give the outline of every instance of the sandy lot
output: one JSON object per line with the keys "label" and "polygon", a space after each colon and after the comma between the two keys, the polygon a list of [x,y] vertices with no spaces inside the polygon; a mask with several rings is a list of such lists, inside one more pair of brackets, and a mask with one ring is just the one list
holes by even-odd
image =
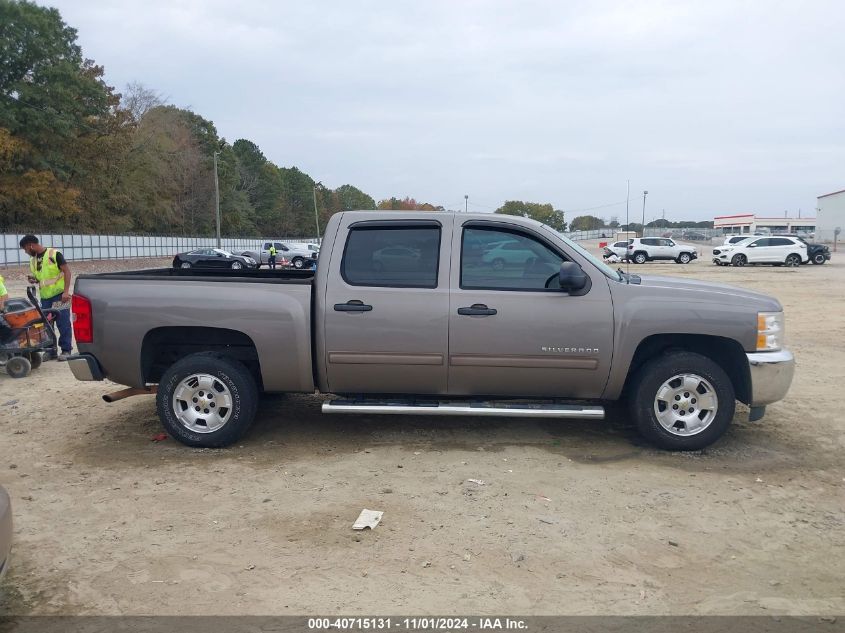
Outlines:
{"label": "sandy lot", "polygon": [[[787,268],[720,269],[707,262],[631,266],[636,272],[680,275],[736,284],[776,295],[786,307],[788,342],[799,362],[789,399],[770,407],[764,421],[750,424],[742,406],[729,433],[713,448],[696,454],[669,454],[649,448],[622,421],[608,422],[352,417],[321,416],[317,396],[269,397],[262,402],[256,426],[239,446],[215,451],[188,449],[171,440],[150,441],[160,430],[151,396],[137,397],[109,405],[99,398],[111,385],[75,382],[65,365],[50,361],[29,379],[16,381],[0,374],[0,480],[13,498],[16,526],[12,566],[0,590],[0,614],[454,614],[842,614],[845,610],[843,577],[845,570],[845,421],[840,396],[845,374],[845,257],[840,252],[832,265]],[[362,508],[384,510],[384,521],[373,531],[354,533],[350,526]],[[20,274],[5,272],[15,295],[22,289]],[[76,267],[110,268],[112,264],[87,264]]]}

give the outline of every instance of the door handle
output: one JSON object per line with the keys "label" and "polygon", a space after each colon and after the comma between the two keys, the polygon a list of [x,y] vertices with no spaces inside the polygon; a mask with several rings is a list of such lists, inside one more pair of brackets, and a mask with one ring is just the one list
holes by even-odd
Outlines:
{"label": "door handle", "polygon": [[491,316],[497,314],[497,310],[493,308],[488,308],[488,306],[484,304],[474,304],[470,307],[463,307],[458,309],[457,312],[459,315],[470,316]]}
{"label": "door handle", "polygon": [[334,310],[341,312],[365,312],[372,311],[373,307],[370,305],[365,304],[359,300],[351,300],[346,303],[334,304]]}

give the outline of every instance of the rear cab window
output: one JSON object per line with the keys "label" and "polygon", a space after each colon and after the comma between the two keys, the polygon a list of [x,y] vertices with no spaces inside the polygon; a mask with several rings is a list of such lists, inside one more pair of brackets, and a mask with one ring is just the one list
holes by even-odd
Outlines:
{"label": "rear cab window", "polygon": [[441,226],[431,224],[421,225],[389,226],[384,223],[376,223],[370,227],[365,223],[359,227],[350,227],[341,264],[341,276],[347,284],[355,286],[416,288],[436,288],[438,284],[438,273],[440,258]]}

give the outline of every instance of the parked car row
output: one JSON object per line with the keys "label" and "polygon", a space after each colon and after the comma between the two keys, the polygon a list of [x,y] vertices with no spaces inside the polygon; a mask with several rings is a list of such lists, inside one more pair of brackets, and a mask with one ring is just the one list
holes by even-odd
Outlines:
{"label": "parked car row", "polygon": [[830,248],[824,245],[809,243],[801,237],[794,235],[774,235],[770,236],[731,236],[726,238],[723,245],[714,249],[712,261],[718,265],[742,267],[747,265],[764,264],[795,266],[811,262],[817,265],[823,264],[831,258]]}
{"label": "parked car row", "polygon": [[[239,270],[260,268],[262,264],[269,265],[269,242],[261,252],[245,251],[234,253],[223,249],[211,248],[197,249],[189,252],[177,254],[173,259],[173,268],[186,269],[196,268],[217,270],[224,269]],[[277,243],[276,265],[280,267],[292,267],[298,269],[316,268],[316,263],[319,252],[319,246],[310,244],[306,245],[296,245]],[[306,247],[315,247],[313,250]]]}

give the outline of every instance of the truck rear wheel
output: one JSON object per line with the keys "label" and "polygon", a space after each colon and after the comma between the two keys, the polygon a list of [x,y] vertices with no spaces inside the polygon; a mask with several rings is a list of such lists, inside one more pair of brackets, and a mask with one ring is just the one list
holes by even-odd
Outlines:
{"label": "truck rear wheel", "polygon": [[639,370],[631,386],[631,413],[641,434],[658,447],[669,450],[700,450],[718,440],[726,431],[732,420],[735,409],[735,391],[729,378],[719,365],[707,357],[691,352],[678,351],[669,353],[648,362]]}
{"label": "truck rear wheel", "polygon": [[169,368],[162,377],[157,394],[157,409],[159,417],[168,433],[182,443],[189,446],[214,448],[227,446],[239,440],[251,426],[257,409],[258,393],[255,381],[246,367],[238,361],[215,352],[202,352],[185,357]]}

